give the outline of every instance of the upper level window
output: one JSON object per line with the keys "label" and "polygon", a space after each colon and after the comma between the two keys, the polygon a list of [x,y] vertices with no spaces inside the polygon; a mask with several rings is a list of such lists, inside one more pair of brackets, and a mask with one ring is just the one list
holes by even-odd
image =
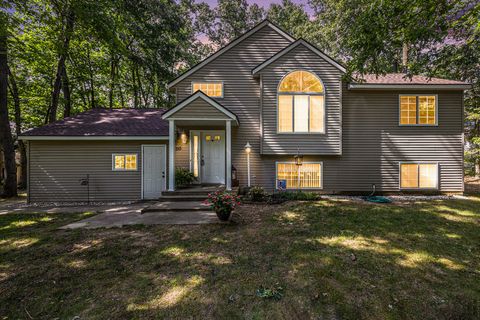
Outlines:
{"label": "upper level window", "polygon": [[400,95],[400,125],[437,125],[437,101],[436,96],[418,95]]}
{"label": "upper level window", "polygon": [[312,73],[305,71],[294,71],[285,76],[280,83],[278,90],[278,107],[277,111],[278,117],[278,132],[283,133],[325,133],[325,102],[324,89],[320,80]]}
{"label": "upper level window", "polygon": [[199,90],[211,97],[223,97],[223,83],[221,82],[193,82],[192,85],[192,92],[194,93]]}

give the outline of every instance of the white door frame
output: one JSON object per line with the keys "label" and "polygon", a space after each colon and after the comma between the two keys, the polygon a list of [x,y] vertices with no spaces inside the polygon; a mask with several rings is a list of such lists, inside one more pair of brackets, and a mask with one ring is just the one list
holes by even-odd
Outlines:
{"label": "white door frame", "polygon": [[[190,144],[189,149],[189,163],[190,171],[193,172],[193,143],[192,136],[196,134],[199,135],[199,142],[198,159],[197,159],[199,166],[199,170],[198,181],[201,185],[202,182],[203,166],[201,166],[201,161],[203,138],[202,134],[206,132],[211,133],[223,133],[224,139],[227,139],[225,130],[215,130],[203,129],[201,130],[190,130],[189,140]],[[227,184],[227,171],[226,167],[227,161],[226,157],[227,149],[227,145],[225,140],[224,144],[225,154],[224,153],[225,160],[224,183]]]}
{"label": "white door frame", "polygon": [[[141,198],[143,201],[144,197],[144,147],[147,146],[156,146],[161,147],[165,150],[163,150],[165,167],[164,170],[166,176],[168,167],[167,160],[167,154],[166,145],[164,144],[142,144],[141,147],[142,164],[141,177]],[[167,177],[165,177],[164,182],[163,190],[167,190]]]}

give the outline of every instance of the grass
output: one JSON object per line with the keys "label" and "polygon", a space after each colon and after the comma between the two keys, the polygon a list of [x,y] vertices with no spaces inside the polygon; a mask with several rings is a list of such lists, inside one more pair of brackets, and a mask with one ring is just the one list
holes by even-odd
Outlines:
{"label": "grass", "polygon": [[480,312],[480,197],[471,197],[467,200],[448,200],[382,205],[340,200],[326,200],[269,206],[243,206],[239,223],[231,225],[175,226],[140,226],[116,229],[62,231],[57,227],[92,214],[0,214],[0,319],[60,318],[70,319],[77,315],[84,319],[176,318],[329,319],[479,319]]}

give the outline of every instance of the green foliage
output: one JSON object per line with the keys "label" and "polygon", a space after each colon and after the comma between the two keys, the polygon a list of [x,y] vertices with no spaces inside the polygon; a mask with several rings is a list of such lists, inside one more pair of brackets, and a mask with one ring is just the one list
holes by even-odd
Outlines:
{"label": "green foliage", "polygon": [[278,25],[283,29],[288,31],[293,36],[297,38],[304,38],[311,41],[320,42],[322,35],[315,24],[310,20],[309,16],[305,11],[303,6],[292,2],[291,0],[282,0],[281,4],[272,4],[269,8],[267,14],[267,18]]}
{"label": "green foliage", "polygon": [[217,6],[212,9],[205,3],[195,6],[198,16],[198,20],[196,24],[197,29],[203,30],[212,44],[218,47],[223,46],[233,39],[241,35],[246,31],[264,19],[265,13],[264,9],[255,4],[249,5],[246,0],[219,0]]}
{"label": "green foliage", "polygon": [[260,186],[254,186],[250,188],[248,192],[248,198],[252,201],[256,202],[260,202],[265,200],[267,195],[264,189]]}
{"label": "green foliage", "polygon": [[175,171],[175,184],[177,187],[186,186],[192,184],[196,179],[193,173],[188,170],[189,169],[178,167]]}
{"label": "green foliage", "polygon": [[227,192],[222,191],[218,191],[213,193],[208,194],[208,197],[205,203],[210,204],[212,209],[218,214],[225,215],[227,219],[228,217],[233,210],[240,205],[240,197]]}
{"label": "green foliage", "polygon": [[280,203],[288,201],[313,201],[318,200],[321,198],[319,194],[318,193],[301,191],[286,191],[282,192],[278,192],[274,193],[270,196],[269,202],[272,203]]}
{"label": "green foliage", "polygon": [[[89,0],[67,1],[38,0],[36,1],[18,1],[6,11],[13,23],[9,24],[9,33],[15,36],[10,38],[9,48],[10,54],[9,64],[19,86],[24,130],[44,124],[50,104],[58,59],[63,50],[64,33],[67,12],[74,12],[75,21],[65,64],[70,84],[72,112],[74,114],[96,107],[166,107],[172,104],[165,84],[183,70],[177,66],[189,67],[205,55],[205,46],[196,39],[198,33],[190,16],[192,9],[189,1],[158,0],[122,1],[105,0],[93,1]],[[61,93],[58,117],[61,118],[66,101]]]}
{"label": "green foliage", "polygon": [[260,288],[256,290],[256,295],[261,298],[266,299],[280,300],[283,296],[283,289],[281,286],[277,285],[276,287],[270,288],[260,287]]}

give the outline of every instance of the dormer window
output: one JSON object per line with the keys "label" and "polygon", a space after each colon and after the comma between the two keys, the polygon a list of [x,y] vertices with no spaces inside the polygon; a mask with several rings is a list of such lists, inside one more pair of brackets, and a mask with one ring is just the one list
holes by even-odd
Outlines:
{"label": "dormer window", "polygon": [[279,133],[325,133],[325,103],[324,88],[319,78],[311,72],[305,71],[295,71],[286,75],[282,80],[278,88],[278,107],[277,111],[278,117],[278,122],[277,127]]}
{"label": "dormer window", "polygon": [[194,93],[197,91],[201,91],[207,95],[211,97],[215,97],[219,98],[223,97],[223,83],[221,82],[193,82],[192,85],[192,93]]}

